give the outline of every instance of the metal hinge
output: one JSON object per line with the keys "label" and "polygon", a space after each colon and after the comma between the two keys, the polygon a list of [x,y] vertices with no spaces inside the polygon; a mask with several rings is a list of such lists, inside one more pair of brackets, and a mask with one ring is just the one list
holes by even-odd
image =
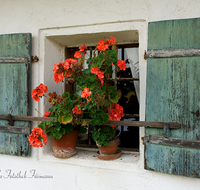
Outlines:
{"label": "metal hinge", "polygon": [[35,55],[36,56],[32,56],[32,62],[38,62],[39,60],[39,58]]}

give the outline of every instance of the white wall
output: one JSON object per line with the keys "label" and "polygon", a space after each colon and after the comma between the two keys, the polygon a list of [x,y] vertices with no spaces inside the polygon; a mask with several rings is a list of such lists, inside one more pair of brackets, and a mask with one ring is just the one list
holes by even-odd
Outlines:
{"label": "white wall", "polygon": [[[141,104],[140,109],[141,120],[144,120],[145,114],[145,92],[146,62],[143,58],[143,54],[147,46],[147,32],[148,22],[153,21],[175,19],[200,17],[199,9],[200,5],[199,0],[143,0],[87,0],[83,1],[79,0],[36,0],[32,1],[28,0],[1,0],[0,5],[0,34],[12,33],[29,32],[33,35],[32,55],[39,56],[40,61],[32,64],[32,88],[35,88],[41,82],[47,82],[50,86],[50,90],[54,89],[52,73],[50,73],[54,63],[61,61],[64,57],[63,46],[59,44],[60,36],[64,35],[68,40],[80,34],[97,35],[102,32],[129,31],[133,32],[137,30],[139,34],[140,88],[140,100]],[[188,190],[199,189],[200,185],[200,180],[189,178],[152,172],[144,170],[143,157],[144,148],[141,142],[140,154],[124,154],[120,159],[108,162],[99,160],[94,156],[95,152],[80,151],[75,157],[65,160],[57,159],[51,156],[50,149],[50,145],[43,149],[32,149],[32,154],[30,158],[24,158],[4,155],[0,155],[0,189],[49,189],[86,190],[101,189],[110,190],[114,189],[125,190],[134,189],[141,190],[145,189],[150,190],[160,190],[179,189]],[[48,108],[44,102],[38,103],[32,101],[32,115],[37,115],[36,108],[43,112]],[[26,171],[28,175],[24,178],[5,178],[7,169],[11,169],[12,174],[21,172],[21,177]],[[31,178],[30,170],[36,169],[36,174],[41,176],[48,175],[53,176],[53,178]],[[141,136],[144,135],[144,129],[141,128],[140,132]],[[32,127],[36,127],[37,122],[33,122]],[[62,93],[62,84],[58,90]],[[75,44],[75,37],[70,43]]]}

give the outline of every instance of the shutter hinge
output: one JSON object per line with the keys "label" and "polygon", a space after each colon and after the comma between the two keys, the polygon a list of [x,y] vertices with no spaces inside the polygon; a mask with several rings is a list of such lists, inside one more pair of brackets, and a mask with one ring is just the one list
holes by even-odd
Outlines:
{"label": "shutter hinge", "polygon": [[36,56],[32,56],[32,62],[38,62],[39,60],[39,58],[35,55]]}
{"label": "shutter hinge", "polygon": [[144,59],[147,60],[147,54],[145,49],[144,54]]}

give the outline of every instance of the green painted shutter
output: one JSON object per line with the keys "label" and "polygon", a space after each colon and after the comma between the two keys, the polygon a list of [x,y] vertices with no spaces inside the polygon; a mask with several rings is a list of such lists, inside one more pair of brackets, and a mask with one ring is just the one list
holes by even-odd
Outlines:
{"label": "green painted shutter", "polygon": [[[19,116],[26,116],[30,115],[30,81],[31,77],[30,73],[31,65],[31,34],[27,33],[22,34],[10,34],[0,35],[0,83],[1,81],[0,90],[0,115],[7,115],[9,114]],[[13,126],[8,125],[6,120],[0,120],[0,153],[5,154],[21,156],[30,156],[30,148],[28,140],[28,133],[26,132],[20,134],[19,129],[16,133],[11,133],[15,128],[19,127],[29,129],[24,131],[30,131],[30,122],[24,121],[15,121]],[[4,132],[9,131],[11,132]]]}
{"label": "green painted shutter", "polygon": [[[146,141],[145,146],[145,169],[165,173],[184,176],[200,178],[200,119],[199,115],[200,101],[200,56],[179,57],[151,58],[147,58],[147,80],[146,103],[146,121],[165,122],[176,122],[181,124],[181,129],[169,129],[167,138],[163,137],[164,131],[163,129],[150,128],[146,127],[146,137],[150,138],[154,136],[158,140]],[[153,50],[161,49],[165,51],[175,49],[187,49],[200,48],[200,18],[190,19],[162,21],[149,23],[148,30],[148,51]],[[159,141],[159,136],[162,141]]]}

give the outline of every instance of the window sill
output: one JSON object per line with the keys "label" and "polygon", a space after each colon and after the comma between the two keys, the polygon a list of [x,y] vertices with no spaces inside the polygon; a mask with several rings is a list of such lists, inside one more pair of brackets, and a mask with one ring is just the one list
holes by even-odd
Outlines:
{"label": "window sill", "polygon": [[106,169],[127,171],[131,171],[139,165],[140,156],[139,152],[132,152],[122,151],[122,153],[121,157],[115,160],[106,161],[98,159],[96,155],[96,153],[98,149],[94,148],[91,149],[87,148],[77,147],[77,154],[74,156],[70,158],[66,159],[62,159],[56,158],[52,155],[50,151],[46,152],[41,149],[39,151],[39,160],[41,161],[54,163],[65,164],[80,166],[85,167],[97,168]]}

